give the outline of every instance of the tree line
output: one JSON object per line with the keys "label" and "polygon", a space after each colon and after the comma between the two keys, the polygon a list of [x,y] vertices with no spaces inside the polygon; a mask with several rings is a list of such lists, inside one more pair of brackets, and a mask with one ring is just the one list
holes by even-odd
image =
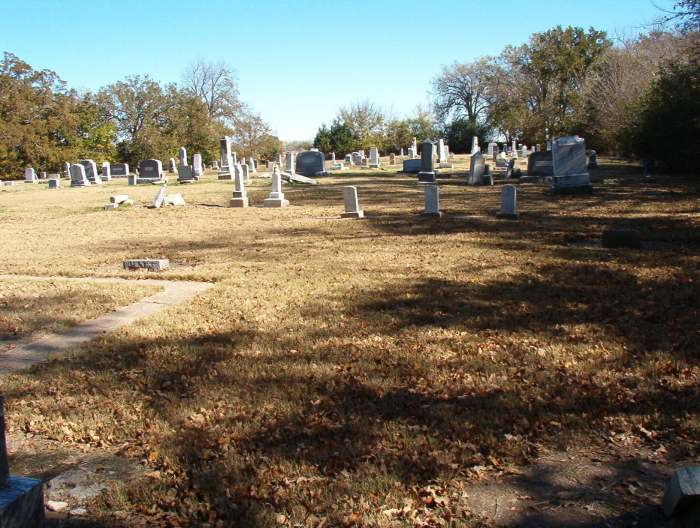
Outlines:
{"label": "tree line", "polygon": [[588,147],[607,154],[658,161],[668,169],[697,172],[692,154],[700,147],[700,0],[681,0],[666,17],[666,23],[630,39],[613,42],[604,31],[588,28],[558,26],[547,31],[535,33],[521,46],[507,46],[497,57],[485,57],[466,63],[457,62],[443,67],[431,86],[432,108],[407,119],[390,119],[371,100],[341,108],[331,125],[320,126],[314,141],[315,146],[324,152],[335,151],[338,156],[374,145],[384,152],[398,152],[409,145],[414,137],[424,139],[447,138],[452,153],[468,152],[474,135],[483,143],[492,140],[516,141],[527,145],[544,144],[548,138],[576,134],[586,137]]}
{"label": "tree line", "polygon": [[91,158],[99,161],[126,162],[135,167],[139,161],[152,158],[164,160],[175,156],[179,147],[184,146],[189,153],[200,152],[206,164],[219,158],[219,137],[231,135],[234,149],[241,155],[271,158],[283,150],[283,145],[260,115],[241,100],[233,71],[225,63],[210,63],[199,59],[186,67],[180,84],[162,84],[145,75],[133,75],[93,92],[79,93],[71,88],[53,71],[35,69],[12,53],[5,51],[0,70],[0,178],[14,179],[21,177],[24,168],[30,166],[49,172],[59,172],[63,162]]}

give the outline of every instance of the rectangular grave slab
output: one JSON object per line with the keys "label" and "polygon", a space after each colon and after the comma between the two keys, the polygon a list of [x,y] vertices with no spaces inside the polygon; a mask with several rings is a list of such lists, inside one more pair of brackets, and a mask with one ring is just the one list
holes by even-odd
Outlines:
{"label": "rectangular grave slab", "polygon": [[169,259],[131,259],[123,261],[123,268],[127,270],[132,270],[145,269],[151,271],[163,271],[169,268]]}
{"label": "rectangular grave slab", "polygon": [[110,203],[113,203],[118,205],[125,202],[129,200],[129,199],[128,195],[122,194],[118,195],[114,195],[110,196]]}
{"label": "rectangular grave slab", "polygon": [[148,160],[144,160],[139,163],[139,174],[137,183],[151,183],[164,181],[164,176],[162,167],[162,163],[160,160],[150,159]]}

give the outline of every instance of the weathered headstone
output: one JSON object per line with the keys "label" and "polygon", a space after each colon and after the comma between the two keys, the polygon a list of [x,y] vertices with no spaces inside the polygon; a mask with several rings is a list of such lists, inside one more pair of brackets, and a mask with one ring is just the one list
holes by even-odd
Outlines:
{"label": "weathered headstone", "polygon": [[380,166],[379,152],[377,147],[371,147],[370,149],[369,160],[369,167],[372,168],[379,168]]}
{"label": "weathered headstone", "polygon": [[240,174],[241,172],[241,178],[244,183],[248,183],[250,179],[249,174],[250,168],[249,170],[249,166],[247,163],[244,163],[240,164],[241,169]]}
{"label": "weathered headstone", "polygon": [[438,159],[439,163],[443,163],[447,162],[447,153],[446,151],[444,139],[440,138],[438,141],[437,150]]}
{"label": "weathered headstone", "polygon": [[558,138],[554,141],[552,146],[553,178],[552,190],[555,192],[590,192],[592,189],[588,173],[586,167],[586,162],[585,143],[584,139],[577,136],[571,136]]}
{"label": "weathered headstone", "polygon": [[324,154],[318,151],[312,151],[310,150],[301,152],[296,158],[295,168],[297,173],[307,177],[312,177],[326,174],[324,168]]}
{"label": "weathered headstone", "polygon": [[183,164],[177,166],[178,174],[178,182],[183,184],[186,183],[192,183],[196,180],[195,176],[193,172],[193,167],[188,165],[181,165]]}
{"label": "weathered headstone", "polygon": [[528,165],[527,170],[528,176],[548,177],[553,175],[552,151],[542,151],[540,152],[533,152],[528,158]]}
{"label": "weathered headstone", "polygon": [[[489,142],[488,144],[487,151],[487,155],[490,159],[494,157],[494,151],[497,155],[498,147],[497,143],[493,142]],[[495,162],[495,157],[494,160]]]}
{"label": "weathered headstone", "polygon": [[436,180],[436,176],[433,164],[433,147],[432,142],[426,140],[422,142],[421,151],[421,168],[418,174],[418,181],[422,183],[434,183]]}
{"label": "weathered headstone", "polygon": [[60,179],[58,178],[53,178],[48,180],[48,189],[56,189],[60,188]]}
{"label": "weathered headstone", "polygon": [[85,172],[86,176],[91,183],[92,184],[101,184],[102,182],[100,177],[97,171],[97,167],[95,161],[90,159],[86,159],[79,162],[85,167]]}
{"label": "weathered headstone", "polygon": [[187,153],[185,147],[180,147],[178,150],[178,155],[179,165],[188,165]]}
{"label": "weathered headstone", "polygon": [[695,527],[700,526],[700,466],[693,467],[684,467],[676,470],[673,475],[669,484],[666,489],[662,504],[664,513],[667,517],[677,519],[679,522],[678,526],[687,527]]}
{"label": "weathered headstone", "polygon": [[397,156],[393,153],[391,153],[389,157],[390,159],[389,163],[391,164],[389,165],[395,165],[396,157]]}
{"label": "weathered headstone", "polygon": [[472,155],[476,154],[476,153],[480,152],[479,142],[478,141],[478,137],[474,136],[472,141],[472,145],[470,153]]}
{"label": "weathered headstone", "polygon": [[263,207],[285,207],[289,205],[289,201],[284,198],[284,194],[282,191],[282,183],[281,174],[278,167],[275,165],[272,176],[272,190],[268,196],[268,198],[264,200]]}
{"label": "weathered headstone", "polygon": [[248,169],[248,165],[244,165],[242,171],[237,171],[235,176],[233,196],[230,200],[229,205],[231,207],[245,208],[249,206],[249,201],[246,190],[244,172],[247,173]]}
{"label": "weathered headstone", "polygon": [[177,166],[176,161],[175,159],[171,157],[168,162],[168,172],[172,174],[176,172]]}
{"label": "weathered headstone", "polygon": [[195,153],[193,157],[193,163],[192,167],[194,178],[197,180],[199,180],[203,174],[203,170],[202,157],[201,153]]}
{"label": "weathered headstone", "polygon": [[422,160],[419,158],[414,159],[408,158],[403,161],[402,173],[417,174],[421,171],[421,164]]}
{"label": "weathered headstone", "polygon": [[441,217],[443,214],[439,206],[439,186],[435,183],[430,183],[425,185],[424,194],[424,210],[421,214],[422,216]]}
{"label": "weathered headstone", "polygon": [[169,259],[131,259],[123,261],[123,268],[130,271],[144,269],[157,272],[165,270],[169,268]]}
{"label": "weathered headstone", "polygon": [[36,183],[38,180],[35,170],[30,167],[25,169],[24,175],[25,179],[25,183]]}
{"label": "weathered headstone", "polygon": [[232,156],[230,140],[229,136],[225,136],[220,139],[220,146],[221,166],[218,173],[218,180],[229,180],[233,178],[233,167],[228,165],[229,160],[235,163]]}
{"label": "weathered headstone", "polygon": [[418,157],[418,150],[417,143],[417,139],[415,136],[412,141],[412,145],[411,146],[413,154],[412,158],[413,157]]}
{"label": "weathered headstone", "polygon": [[148,183],[158,183],[164,181],[164,176],[162,168],[162,163],[160,160],[151,159],[147,160],[144,160],[139,163],[139,174],[137,182],[139,183],[143,182]]}
{"label": "weathered headstone", "polygon": [[504,185],[501,192],[501,206],[500,210],[497,214],[497,218],[503,218],[514,219],[518,217],[517,208],[517,188],[513,185]]}
{"label": "weathered headstone", "polygon": [[403,146],[400,150],[400,154],[399,154],[402,159],[405,155],[404,153],[404,149]]}
{"label": "weathered headstone", "polygon": [[285,155],[285,172],[290,173],[290,174],[295,172],[295,161],[296,155],[292,152],[286,152]]}
{"label": "weathered headstone", "polygon": [[482,178],[485,171],[485,159],[484,155],[478,152],[471,156],[470,161],[470,165],[469,174],[467,182],[470,185],[481,185],[483,182]]}
{"label": "weathered headstone", "polygon": [[80,164],[72,164],[70,168],[71,180],[71,187],[79,187],[88,186],[92,184],[87,178],[84,165]]}
{"label": "weathered headstone", "polygon": [[248,161],[249,174],[253,174],[257,172],[257,167],[255,159],[251,156]]}
{"label": "weathered headstone", "polygon": [[107,181],[111,181],[112,177],[111,170],[111,166],[110,162],[106,161],[102,163],[101,178],[102,180]]}
{"label": "weathered headstone", "polygon": [[589,161],[587,167],[590,170],[594,170],[599,168],[597,158],[597,153],[595,150],[591,150],[589,154]]}
{"label": "weathered headstone", "polygon": [[513,157],[517,159],[518,157],[517,143],[515,139],[513,139],[512,142],[511,149],[511,153]]}
{"label": "weathered headstone", "polygon": [[0,528],[39,528],[44,526],[43,486],[40,480],[18,477],[10,475],[5,435],[4,406],[3,397],[0,396]]}
{"label": "weathered headstone", "polygon": [[167,189],[166,185],[162,185],[159,189],[152,203],[149,207],[152,208],[160,208],[164,204],[165,198],[167,194]]}
{"label": "weathered headstone", "polygon": [[129,165],[125,163],[116,163],[111,165],[111,173],[112,177],[127,177],[129,173]]}
{"label": "weathered headstone", "polygon": [[68,162],[64,162],[63,165],[63,172],[62,174],[64,178],[70,179],[70,165],[72,165]]}
{"label": "weathered headstone", "polygon": [[343,189],[343,195],[345,212],[341,214],[341,218],[364,218],[364,212],[359,207],[357,192],[357,188],[354,186],[345,186]]}

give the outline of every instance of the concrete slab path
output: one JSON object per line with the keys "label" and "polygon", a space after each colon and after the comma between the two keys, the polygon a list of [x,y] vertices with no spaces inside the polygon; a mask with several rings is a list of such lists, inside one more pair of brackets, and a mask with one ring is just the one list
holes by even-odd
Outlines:
{"label": "concrete slab path", "polygon": [[73,327],[64,332],[37,337],[28,337],[17,342],[14,348],[0,353],[0,375],[18,371],[47,360],[50,354],[62,352],[153,314],[165,308],[177,305],[188,300],[214,286],[214,283],[189,281],[174,281],[154,279],[134,279],[91,277],[82,277],[78,278],[54,276],[0,275],[0,280],[12,279],[81,281],[163,286],[163,290],[141,300],[95,319],[84,322]]}

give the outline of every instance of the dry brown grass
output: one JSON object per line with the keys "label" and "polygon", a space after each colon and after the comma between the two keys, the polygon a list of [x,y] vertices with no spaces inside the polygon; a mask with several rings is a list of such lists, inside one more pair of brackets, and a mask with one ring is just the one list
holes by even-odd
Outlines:
{"label": "dry brown grass", "polygon": [[37,333],[47,333],[60,331],[83,321],[94,318],[136,301],[161,289],[156,286],[131,286],[116,284],[97,283],[86,281],[78,283],[61,280],[4,279],[0,280],[0,348],[18,339]]}
{"label": "dry brown grass", "polygon": [[[233,183],[208,180],[179,188],[190,205],[184,209],[98,211],[110,193],[125,192],[146,203],[156,191],[153,187],[130,188],[115,182],[103,188],[53,191],[23,188],[0,194],[0,244],[5,249],[0,272],[54,270],[68,275],[126,275],[118,266],[124,257],[168,257],[175,266],[165,277],[216,280],[217,285],[195,300],[89,344],[64,359],[4,380],[10,427],[81,446],[123,445],[125,453],[142,459],[155,471],[147,482],[119,487],[92,506],[92,514],[108,522],[112,511],[126,512],[128,523],[187,525],[207,521],[228,525],[422,526],[478,524],[464,502],[464,488],[484,471],[507,471],[548,450],[594,444],[603,450],[622,447],[633,458],[650,451],[657,462],[698,457],[700,246],[697,183],[647,184],[611,164],[601,174],[621,178],[618,184],[597,183],[594,196],[549,197],[541,185],[522,185],[519,196],[521,217],[517,222],[496,220],[500,187],[469,188],[454,177],[441,183],[442,220],[421,219],[422,195],[413,178],[382,171],[347,173],[326,178],[316,187],[284,187],[292,206],[285,210],[224,208]],[[566,243],[600,236],[601,230],[614,224],[638,228],[655,249],[637,251],[611,250]],[[341,220],[341,185],[357,185],[366,220]],[[259,205],[268,191],[269,179],[251,185],[251,202]],[[69,237],[52,237],[58,224],[74,233]]]}

